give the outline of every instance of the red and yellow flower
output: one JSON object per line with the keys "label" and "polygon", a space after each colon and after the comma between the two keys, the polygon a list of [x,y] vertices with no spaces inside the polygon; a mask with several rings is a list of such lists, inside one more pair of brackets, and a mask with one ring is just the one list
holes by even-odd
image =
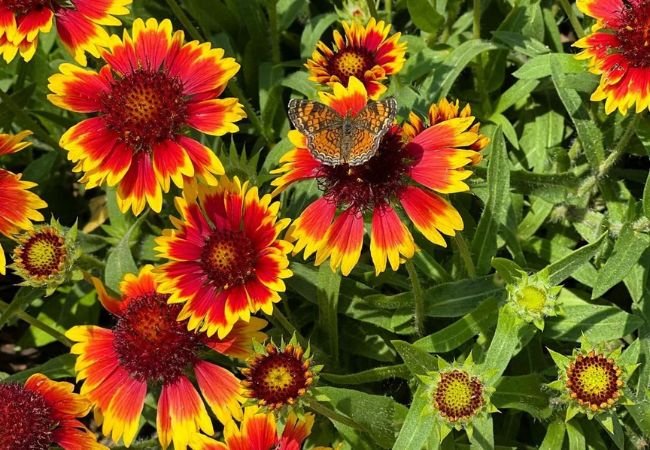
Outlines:
{"label": "red and yellow flower", "polygon": [[102,47],[108,46],[109,36],[102,26],[107,25],[119,26],[122,22],[114,16],[129,14],[128,6],[133,0],[68,0],[64,1],[50,0],[4,0],[0,5],[0,53],[8,63],[18,54],[26,61],[31,60],[36,51],[39,32],[48,33],[55,22],[57,32],[64,46],[80,65],[87,65],[86,52],[98,58]]}
{"label": "red and yellow flower", "polygon": [[[443,100],[429,109],[428,124],[413,113],[403,126],[393,125],[383,138],[375,155],[365,163],[357,166],[340,165],[332,166],[323,164],[313,157],[307,147],[306,136],[295,130],[289,131],[289,139],[296,146],[281,158],[281,167],[272,172],[281,175],[272,182],[277,194],[295,182],[315,178],[324,195],[308,206],[288,230],[287,239],[294,243],[294,254],[304,251],[305,259],[315,252],[317,266],[329,259],[333,270],[340,270],[345,275],[349,274],[360,258],[364,234],[364,218],[370,218],[370,253],[377,273],[384,271],[388,262],[393,270],[397,270],[401,258],[411,258],[416,250],[413,237],[402,221],[395,207],[400,207],[422,234],[433,243],[446,247],[442,234],[452,236],[464,227],[462,218],[455,208],[440,195],[465,191],[470,189],[464,181],[473,173],[464,167],[481,160],[480,150],[487,144],[487,138],[479,134],[479,128],[468,105],[460,111],[458,104]],[[356,114],[367,104],[368,98],[364,85],[353,76],[347,88],[337,82],[333,87],[333,94],[320,93],[322,102],[330,106],[343,116]]]}
{"label": "red and yellow flower", "polygon": [[224,174],[223,165],[209,148],[183,133],[188,127],[217,137],[237,130],[236,122],[246,116],[236,98],[217,98],[240,67],[233,58],[224,58],[224,51],[196,41],[185,43],[183,31],[172,32],[171,22],[166,19],[159,23],[154,18],[144,22],[139,18],[134,22],[132,35],[125,31],[122,39],[113,35],[108,50],[101,54],[107,63],[99,72],[83,69],[70,64],[61,64],[59,73],[49,78],[50,101],[59,107],[75,112],[90,113],[94,116],[70,128],[61,138],[60,145],[68,151],[68,158],[76,164],[74,171],[85,173],[81,180],[90,188],[102,185],[117,186],[117,201],[123,213],[131,207],[134,214],[140,214],[147,203],[156,213],[162,209],[162,193],[169,190],[171,181],[181,189],[187,177],[197,177],[208,184],[216,184],[215,175]]}
{"label": "red and yellow flower", "polygon": [[[121,437],[128,447],[136,436],[149,384],[160,387],[157,410],[157,430],[160,443],[164,449],[172,442],[177,450],[186,448],[192,435],[200,430],[211,435],[214,431],[204,400],[219,421],[225,424],[235,418],[240,420],[243,391],[239,381],[231,372],[204,359],[201,352],[209,348],[225,355],[244,359],[252,350],[252,341],[265,338],[260,331],[267,323],[262,319],[252,318],[249,323],[237,323],[231,334],[223,339],[212,338],[187,330],[187,325],[177,320],[180,306],[167,303],[168,295],[161,292],[152,272],[153,267],[147,264],[138,275],[126,274],[120,286],[121,300],[110,296],[99,280],[93,279],[101,302],[107,310],[117,317],[117,324],[111,330],[94,326],[74,326],[65,335],[76,343],[70,351],[78,356],[75,367],[78,380],[84,380],[81,390],[93,403],[97,420],[102,424],[102,432],[117,442]],[[191,371],[201,393],[201,398],[188,375]]]}
{"label": "red and yellow flower", "polygon": [[650,107],[650,47],[647,42],[650,31],[650,0],[577,0],[577,7],[583,13],[596,19],[590,34],[576,41],[573,46],[583,49],[576,58],[589,60],[589,69],[593,73],[601,76],[600,83],[590,98],[595,101],[605,100],[605,109],[608,114],[618,109],[623,115],[636,104],[636,113],[640,112]]}
{"label": "red and yellow flower", "polygon": [[391,26],[381,21],[377,22],[372,17],[365,27],[357,22],[342,22],[345,38],[336,29],[333,34],[334,44],[331,49],[323,42],[319,41],[311,59],[308,60],[306,66],[310,74],[310,80],[323,84],[331,85],[338,82],[347,85],[350,78],[354,77],[362,81],[370,98],[375,99],[379,98],[387,89],[383,82],[391,75],[398,73],[402,68],[405,62],[406,42],[400,42],[400,32],[389,36]]}
{"label": "red and yellow flower", "polygon": [[225,443],[217,442],[205,436],[199,435],[194,435],[191,445],[194,450],[300,450],[305,439],[310,435],[314,422],[314,415],[309,413],[300,418],[290,411],[281,433],[278,433],[277,419],[273,413],[262,413],[255,407],[247,407],[244,412],[243,420],[239,428],[233,421],[227,424],[224,431]]}
{"label": "red and yellow flower", "polygon": [[[43,215],[36,210],[47,207],[46,203],[37,195],[28,190],[35,187],[35,183],[20,180],[22,176],[0,168],[0,233],[11,238],[22,230],[32,230],[32,222],[45,220]],[[18,152],[31,144],[23,139],[32,133],[29,131],[23,131],[15,135],[9,134],[0,134],[0,156]],[[6,271],[6,257],[0,244],[0,273],[4,275]]]}
{"label": "red and yellow flower", "polygon": [[92,407],[89,400],[73,392],[74,386],[70,383],[53,381],[42,374],[38,373],[29,377],[23,386],[15,383],[0,383],[0,431],[0,449],[46,449],[55,446],[68,450],[86,449],[91,450],[109,450],[105,446],[98,443],[95,435],[84,426],[77,418],[86,416]]}
{"label": "red and yellow flower", "polygon": [[188,328],[224,337],[238,320],[248,321],[251,313],[261,310],[268,314],[272,313],[274,303],[280,300],[279,292],[286,290],[283,279],[291,276],[287,255],[292,247],[288,242],[278,239],[278,235],[288,225],[289,219],[278,220],[279,202],[271,202],[271,195],[260,196],[256,187],[250,187],[247,182],[243,184],[235,177],[232,181],[223,176],[216,187],[188,184],[181,198],[176,198],[176,207],[182,218],[172,218],[173,230],[166,230],[156,240],[159,255],[170,260],[157,269],[161,292],[170,294],[169,303],[184,303],[178,320],[189,319]]}

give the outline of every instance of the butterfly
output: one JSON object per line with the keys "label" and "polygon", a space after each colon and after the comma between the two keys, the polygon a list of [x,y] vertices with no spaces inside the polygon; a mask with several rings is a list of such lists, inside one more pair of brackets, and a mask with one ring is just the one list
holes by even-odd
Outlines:
{"label": "butterfly", "polygon": [[331,166],[346,164],[353,166],[360,165],[364,163],[374,156],[381,140],[394,120],[397,112],[397,102],[393,97],[380,101],[370,101],[358,114],[342,116],[335,110],[327,105],[315,101],[300,99],[291,99],[288,106],[288,115],[295,128],[307,137],[307,147],[314,157],[324,164]]}

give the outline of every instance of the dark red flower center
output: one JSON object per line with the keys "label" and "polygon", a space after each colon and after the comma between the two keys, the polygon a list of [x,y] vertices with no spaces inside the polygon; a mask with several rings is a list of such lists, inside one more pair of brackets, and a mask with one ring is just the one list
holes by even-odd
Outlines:
{"label": "dark red flower center", "polygon": [[47,7],[51,9],[50,0],[3,0],[3,6],[12,12],[18,17],[23,16],[33,11],[37,11]]}
{"label": "dark red flower center", "polygon": [[181,309],[181,305],[170,305],[166,303],[169,295],[153,294],[132,299],[129,303],[114,329],[115,340],[114,344],[121,365],[136,379],[140,381],[159,382],[164,384],[175,381],[186,369],[195,363],[202,343],[201,335],[188,331],[186,323],[177,321],[177,317]]}
{"label": "dark red flower center", "polygon": [[328,71],[331,75],[335,75],[344,85],[347,85],[349,78],[353,76],[363,81],[365,72],[371,69],[374,65],[372,56],[364,50],[360,49],[348,49],[337,52],[329,61]]}
{"label": "dark red flower center", "polygon": [[471,377],[467,372],[459,370],[454,370],[447,372],[440,373],[440,379],[434,393],[434,400],[435,406],[442,416],[451,421],[456,421],[460,419],[467,419],[475,415],[484,404],[483,391],[483,384],[475,377]]}
{"label": "dark red flower center", "polygon": [[323,165],[318,176],[319,184],[325,196],[333,199],[339,207],[349,207],[362,211],[369,211],[378,205],[389,203],[399,194],[406,184],[406,174],[414,161],[413,155],[409,154],[404,145],[401,134],[397,127],[393,127],[383,138],[375,155],[365,163],[357,166],[350,166],[345,164],[334,166],[327,166]]}
{"label": "dark red flower center", "polygon": [[20,385],[11,383],[9,384],[0,384],[0,434],[0,449],[13,449],[48,450],[52,443],[53,433],[59,422],[53,417],[52,411],[43,397],[40,393],[26,389]]}
{"label": "dark red flower center", "polygon": [[613,360],[592,352],[587,355],[579,355],[567,368],[567,384],[571,397],[575,399],[581,404],[595,410],[608,407],[614,404],[621,394],[621,388],[624,384],[621,378],[622,373]]}
{"label": "dark red flower center", "polygon": [[280,351],[271,343],[267,348],[267,354],[257,356],[255,360],[243,371],[246,376],[244,384],[248,389],[248,396],[257,400],[260,404],[275,408],[294,403],[297,398],[304,394],[312,382],[312,374],[309,369],[311,363],[302,359],[302,349],[289,345],[284,351]]}
{"label": "dark red flower center", "polygon": [[620,19],[621,25],[616,30],[616,35],[620,43],[620,51],[626,58],[631,66],[646,68],[650,67],[650,1],[645,0],[630,2],[622,1],[623,7],[620,13]]}
{"label": "dark red flower center", "polygon": [[149,151],[156,144],[169,139],[173,139],[180,131],[186,121],[187,115],[187,100],[183,93],[183,83],[178,77],[171,77],[161,71],[154,72],[141,69],[137,70],[123,78],[117,79],[112,85],[110,91],[103,96],[101,100],[103,112],[108,128],[117,133],[125,144],[136,151],[140,150]]}
{"label": "dark red flower center", "polygon": [[33,277],[44,278],[60,274],[67,258],[67,251],[65,238],[53,229],[46,228],[31,234],[24,243],[16,249],[16,264],[27,274]]}
{"label": "dark red flower center", "polygon": [[201,264],[210,282],[219,289],[226,289],[235,285],[243,284],[254,275],[256,256],[255,249],[250,239],[241,231],[215,230],[205,243],[201,258]]}

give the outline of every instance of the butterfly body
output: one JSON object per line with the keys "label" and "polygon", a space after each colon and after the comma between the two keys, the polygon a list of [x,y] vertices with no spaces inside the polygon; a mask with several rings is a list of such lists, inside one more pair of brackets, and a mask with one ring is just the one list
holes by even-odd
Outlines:
{"label": "butterfly body", "polygon": [[332,166],[347,164],[353,166],[362,164],[369,160],[376,152],[382,137],[388,130],[396,115],[397,105],[394,97],[381,101],[371,101],[356,115],[347,114],[343,117],[337,111],[325,104],[309,100],[292,99],[289,103],[289,117],[294,126],[307,137],[307,147],[314,157],[324,164]]}

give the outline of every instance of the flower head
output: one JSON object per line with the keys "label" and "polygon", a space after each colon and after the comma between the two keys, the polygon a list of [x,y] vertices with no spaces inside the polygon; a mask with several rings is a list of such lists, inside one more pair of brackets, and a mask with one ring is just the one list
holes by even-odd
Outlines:
{"label": "flower head", "polygon": [[[181,306],[167,303],[169,295],[162,293],[152,273],[153,266],[145,266],[138,275],[127,274],[120,285],[122,300],[110,296],[99,280],[93,279],[101,302],[118,320],[112,330],[93,326],[75,326],[65,334],[76,343],[70,351],[78,356],[75,368],[78,380],[84,380],[81,390],[93,403],[97,415],[103,423],[102,432],[116,441],[121,438],[129,446],[137,432],[148,386],[157,386],[160,390],[157,409],[157,429],[160,443],[164,449],[173,441],[175,448],[186,448],[191,435],[200,430],[209,434],[215,432],[204,403],[204,399],[218,420],[223,423],[241,418],[242,389],[239,381],[231,372],[206,360],[201,352],[211,349],[228,356],[245,357],[250,353],[253,340],[263,339],[264,335],[259,331],[267,322],[253,317],[248,324],[238,323],[231,334],[223,339],[212,338],[187,330],[187,324],[176,320]],[[188,375],[191,371],[201,393],[201,398]]]}
{"label": "flower head", "polygon": [[553,351],[549,351],[560,372],[558,380],[548,385],[554,389],[560,391],[562,401],[568,406],[566,420],[570,419],[579,413],[584,413],[590,418],[610,410],[619,404],[630,404],[625,395],[624,388],[628,379],[637,366],[633,364],[626,364],[626,358],[621,356],[621,348],[609,351],[594,347],[584,340],[581,348],[574,351],[570,358]]}
{"label": "flower head", "polygon": [[528,322],[532,322],[538,329],[543,329],[545,317],[557,315],[559,309],[557,299],[558,295],[562,288],[558,286],[553,286],[549,284],[548,275],[543,271],[529,276],[525,271],[519,271],[519,277],[516,282],[507,284],[508,299],[510,307],[514,309],[519,316]]}
{"label": "flower head", "polygon": [[277,419],[272,412],[266,413],[259,411],[257,407],[246,407],[242,422],[239,427],[233,422],[227,424],[224,431],[225,443],[220,443],[201,435],[195,435],[191,443],[193,449],[198,450],[300,450],[305,439],[310,435],[314,422],[314,415],[309,413],[299,418],[293,411],[289,413],[281,432],[279,433]]}
{"label": "flower head", "polygon": [[250,314],[260,310],[271,315],[274,303],[280,300],[279,292],[286,290],[282,279],[291,276],[287,254],[292,248],[288,242],[278,239],[278,234],[288,225],[288,219],[278,220],[279,203],[271,201],[271,195],[260,196],[257,189],[241,182],[235,177],[232,181],[225,176],[220,179],[217,188],[188,184],[181,198],[176,198],[176,207],[182,218],[171,218],[175,229],[165,231],[156,241],[159,255],[170,260],[157,269],[161,292],[170,294],[169,303],[183,303],[178,320],[189,319],[188,327],[212,335],[217,332],[220,337],[225,336],[239,319],[249,321]]}
{"label": "flower head", "polygon": [[576,41],[573,45],[583,50],[576,57],[589,60],[589,68],[591,72],[601,76],[599,85],[590,98],[595,101],[605,100],[605,109],[608,114],[617,109],[624,115],[635,103],[637,114],[650,106],[650,46],[648,46],[648,37],[650,33],[650,1],[646,0],[578,0],[576,4],[581,12],[596,19],[590,34]]}
{"label": "flower head", "polygon": [[351,78],[355,77],[363,82],[370,98],[377,99],[387,90],[383,83],[389,76],[395,74],[401,70],[405,61],[406,43],[399,41],[401,33],[396,33],[389,37],[390,26],[381,21],[377,22],[372,17],[365,27],[357,22],[342,22],[345,38],[336,30],[333,35],[334,44],[331,49],[323,42],[319,41],[315,50],[306,65],[310,74],[310,80],[323,84],[341,83],[346,87]]}
{"label": "flower head", "polygon": [[[43,221],[43,216],[38,210],[48,206],[39,196],[27,190],[36,186],[35,183],[20,180],[22,176],[0,168],[0,233],[11,238],[22,230],[31,230],[33,221]],[[0,156],[18,152],[30,144],[23,139],[30,135],[31,131],[24,131],[15,135],[9,134],[0,134]],[[0,273],[4,275],[6,271],[6,258],[0,245]]]}
{"label": "flower head", "polygon": [[64,1],[50,0],[4,0],[0,5],[0,53],[8,63],[18,54],[26,61],[31,60],[36,51],[39,32],[48,33],[55,22],[57,32],[64,46],[74,57],[77,62],[85,66],[87,62],[85,52],[98,58],[102,47],[108,46],[109,36],[101,25],[121,25],[121,21],[114,16],[129,14],[128,6],[133,0],[68,0]]}
{"label": "flower head", "polygon": [[239,130],[234,123],[246,116],[236,98],[217,98],[240,67],[232,58],[223,58],[224,51],[196,41],[185,43],[183,31],[172,32],[171,21],[138,20],[134,21],[132,36],[125,30],[123,39],[113,36],[108,50],[101,54],[107,64],[98,72],[79,68],[70,64],[60,65],[60,72],[49,78],[50,101],[60,107],[71,111],[94,114],[71,128],[61,138],[60,145],[68,151],[68,158],[76,164],[74,171],[85,173],[81,180],[89,188],[101,185],[117,186],[117,201],[123,212],[130,208],[138,215],[147,203],[158,213],[162,206],[162,194],[170,189],[170,181],[181,189],[187,177],[196,177],[211,185],[216,184],[215,174],[223,174],[223,166],[210,149],[183,133],[189,127],[207,134],[219,136]]}
{"label": "flower head", "polygon": [[438,357],[438,371],[420,377],[427,387],[425,391],[437,422],[444,432],[439,436],[443,439],[451,429],[465,429],[468,433],[472,433],[474,420],[485,415],[497,411],[489,400],[494,388],[486,383],[478,372],[478,367],[474,364],[470,355],[462,365],[450,364]]}
{"label": "flower head", "polygon": [[0,449],[23,449],[46,450],[55,445],[67,450],[87,449],[92,450],[108,449],[97,442],[96,437],[76,418],[86,416],[91,407],[90,401],[73,392],[74,386],[69,383],[52,381],[42,374],[38,373],[29,377],[24,386],[13,383],[0,383],[0,431]]}
{"label": "flower head", "polygon": [[13,270],[25,281],[21,284],[39,288],[45,288],[48,294],[52,293],[55,289],[73,275],[73,264],[79,255],[75,245],[77,231],[76,224],[65,233],[58,222],[53,219],[50,225],[42,225],[25,232],[17,238],[18,244],[13,251]]}
{"label": "flower head", "polygon": [[[401,126],[393,125],[382,139],[374,156],[361,165],[351,166],[344,164],[333,166],[322,164],[308,150],[306,136],[295,130],[289,131],[289,139],[296,146],[281,158],[281,167],[272,172],[281,175],[272,182],[277,193],[296,182],[308,179],[316,179],[323,196],[309,205],[288,230],[287,238],[295,244],[294,253],[304,252],[305,259],[316,251],[316,264],[320,264],[329,258],[333,270],[340,268],[344,275],[348,275],[359,260],[363,244],[365,216],[371,220],[370,252],[377,273],[384,271],[388,262],[393,270],[397,270],[401,258],[411,258],[416,250],[413,237],[402,221],[396,210],[399,205],[421,233],[435,244],[446,246],[443,234],[452,236],[464,227],[461,216],[451,204],[433,191],[444,194],[469,190],[464,181],[473,172],[463,169],[466,165],[480,161],[480,151],[487,143],[487,139],[479,134],[469,107],[459,111],[458,103],[452,104],[444,100],[430,108],[428,124],[412,113],[410,121]],[[356,114],[367,104],[368,96],[362,83],[353,76],[347,88],[337,82],[333,87],[333,94],[321,93],[321,100],[343,116]]]}
{"label": "flower head", "polygon": [[267,344],[265,348],[248,361],[247,368],[241,370],[245,377],[243,384],[246,389],[245,395],[250,398],[256,400],[259,406],[263,406],[272,409],[278,409],[288,405],[294,405],[300,398],[304,396],[309,388],[313,383],[319,368],[313,367],[309,349],[305,352],[293,339],[290,343],[279,347],[272,342]]}

